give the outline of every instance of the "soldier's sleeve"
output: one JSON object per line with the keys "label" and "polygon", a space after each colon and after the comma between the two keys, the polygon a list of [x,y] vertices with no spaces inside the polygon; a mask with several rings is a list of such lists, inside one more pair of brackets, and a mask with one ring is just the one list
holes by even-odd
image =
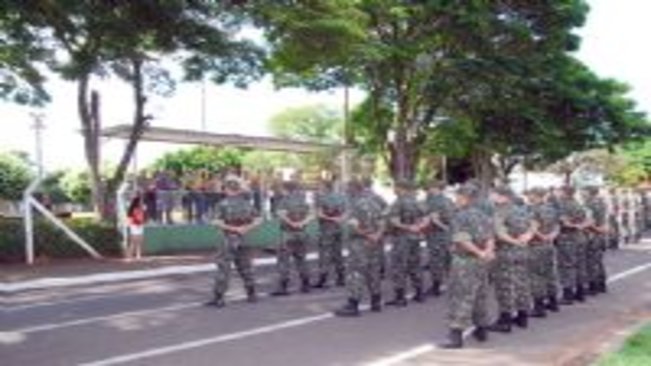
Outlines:
{"label": "soldier's sleeve", "polygon": [[387,216],[389,220],[398,219],[400,219],[400,212],[401,208],[400,205],[401,205],[399,200],[396,200],[388,209]]}

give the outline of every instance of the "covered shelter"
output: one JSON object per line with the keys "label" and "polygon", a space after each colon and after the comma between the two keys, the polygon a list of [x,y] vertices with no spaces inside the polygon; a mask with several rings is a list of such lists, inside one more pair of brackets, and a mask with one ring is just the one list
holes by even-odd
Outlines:
{"label": "covered shelter", "polygon": [[[147,126],[142,133],[139,142],[159,142],[186,145],[198,145],[220,147],[232,147],[267,151],[288,152],[307,154],[322,152],[331,152],[333,159],[341,158],[341,177],[344,182],[350,177],[350,169],[349,156],[353,148],[345,144],[336,144],[270,137],[239,135],[241,134],[225,134],[210,132],[163,127]],[[187,249],[204,249],[214,246],[216,238],[215,228],[208,226],[198,226],[194,227],[190,225],[180,226],[157,226],[145,229],[145,247],[150,249],[151,253]],[[113,139],[130,139],[132,132],[132,125],[117,125],[105,128],[100,132],[100,136]],[[267,223],[264,228],[253,233],[253,241],[260,241],[259,245],[265,247],[272,245],[270,238],[276,236],[277,224]],[[125,205],[122,201],[119,206]]]}

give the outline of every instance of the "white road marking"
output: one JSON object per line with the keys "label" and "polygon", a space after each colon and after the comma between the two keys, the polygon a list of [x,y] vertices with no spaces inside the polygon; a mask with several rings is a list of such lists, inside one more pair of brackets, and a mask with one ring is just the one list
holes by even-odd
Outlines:
{"label": "white road marking", "polygon": [[[394,366],[399,365],[406,361],[411,360],[428,353],[439,349],[441,348],[431,343],[427,343],[382,359],[365,364],[365,366]],[[618,274],[611,275],[607,281],[609,283],[615,283],[622,280],[651,268],[651,262],[617,273]],[[463,335],[464,339],[469,337],[474,329],[473,327],[465,331]]]}
{"label": "white road marking", "polygon": [[127,363],[144,359],[211,345],[228,342],[263,334],[275,332],[281,330],[297,327],[322,321],[333,317],[332,313],[327,313],[314,316],[306,317],[239,332],[228,334],[186,342],[165,347],[155,348],[140,352],[128,354],[82,364],[79,366],[107,366]]}
{"label": "white road marking", "polygon": [[[35,308],[53,306],[75,303],[81,303],[89,301],[93,301],[102,299],[115,298],[117,294],[105,294],[103,295],[94,295],[76,298],[54,301],[48,301],[31,304],[19,305],[14,305],[6,307],[3,310],[8,313],[34,309]],[[131,296],[134,294],[128,294]]]}

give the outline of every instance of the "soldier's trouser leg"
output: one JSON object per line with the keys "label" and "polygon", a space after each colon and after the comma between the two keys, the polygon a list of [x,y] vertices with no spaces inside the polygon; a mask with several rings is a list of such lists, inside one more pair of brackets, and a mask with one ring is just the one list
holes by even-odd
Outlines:
{"label": "soldier's trouser leg", "polygon": [[285,283],[289,281],[290,277],[290,252],[289,241],[291,240],[291,236],[286,233],[282,233],[281,243],[277,250],[277,270],[280,283]]}
{"label": "soldier's trouser leg", "polygon": [[306,258],[307,254],[307,242],[308,238],[305,233],[301,233],[296,239],[296,240],[290,243],[292,257],[293,257],[296,268],[301,280],[305,281],[309,280],[309,271]]}
{"label": "soldier's trouser leg", "polygon": [[251,251],[249,247],[240,247],[235,250],[234,257],[234,261],[235,267],[242,280],[244,284],[247,289],[255,287],[251,255]]}
{"label": "soldier's trouser leg", "polygon": [[438,232],[428,235],[427,240],[428,254],[429,270],[432,282],[441,284],[446,274],[446,270],[448,258],[448,248],[449,244],[448,240],[449,236],[447,233]]}
{"label": "soldier's trouser leg", "polygon": [[532,302],[531,295],[531,288],[529,280],[528,268],[529,254],[529,248],[514,248],[511,250],[512,264],[512,271],[511,275],[513,283],[514,307],[516,311],[529,311]]}
{"label": "soldier's trouser leg", "polygon": [[544,275],[546,293],[545,296],[550,297],[555,297],[558,295],[559,287],[559,274],[558,267],[557,252],[556,248],[552,245],[547,245],[543,261],[545,270]]}
{"label": "soldier's trouser leg", "polygon": [[335,240],[334,236],[332,232],[322,231],[319,239],[318,254],[318,262],[319,274],[322,276],[328,276],[332,268],[333,262],[333,258],[332,256],[333,252],[332,247]]}
{"label": "soldier's trouser leg", "polygon": [[372,295],[380,295],[382,291],[381,290],[381,267],[382,265],[379,260],[382,256],[378,255],[378,252],[383,252],[383,248],[380,243],[373,243],[372,246],[368,247],[366,251],[366,256],[368,260],[365,276],[366,274],[366,283],[368,287],[369,293]]}
{"label": "soldier's trouser leg", "polygon": [[530,255],[528,268],[529,272],[532,295],[535,299],[547,298],[546,276],[547,268],[546,258],[549,245],[542,243],[532,243],[530,247]]}
{"label": "soldier's trouser leg", "polygon": [[514,284],[512,274],[513,263],[510,254],[510,249],[498,249],[496,253],[496,258],[491,269],[492,271],[492,279],[494,283],[495,294],[500,314],[501,313],[512,313],[514,310]]}
{"label": "soldier's trouser leg", "polygon": [[576,258],[577,272],[576,285],[585,285],[589,282],[588,275],[588,241],[584,235],[577,235],[576,248],[576,253],[575,251]]}
{"label": "soldier's trouser leg", "polygon": [[571,234],[562,233],[558,238],[556,242],[558,264],[559,278],[561,285],[564,289],[572,288],[576,285],[577,277],[576,246]]}
{"label": "soldier's trouser leg", "polygon": [[409,251],[409,241],[403,236],[396,235],[394,237],[392,249],[390,254],[391,262],[390,267],[391,273],[391,277],[393,284],[395,290],[405,290],[407,286],[407,271]]}
{"label": "soldier's trouser leg", "polygon": [[331,256],[333,263],[334,268],[337,276],[345,276],[345,263],[343,253],[343,233],[339,232],[335,237],[332,247],[331,252]]}
{"label": "soldier's trouser leg", "polygon": [[422,291],[423,287],[423,274],[421,260],[422,259],[421,252],[420,240],[416,239],[411,239],[408,241],[409,245],[409,250],[407,262],[407,269],[411,283],[412,287],[418,291]]}
{"label": "soldier's trouser leg", "polygon": [[477,259],[468,257],[463,257],[453,254],[452,259],[448,293],[449,299],[448,317],[449,321],[449,327],[453,329],[465,329],[473,324],[484,327],[489,323],[487,304],[488,293],[487,274],[486,265]]}
{"label": "soldier's trouser leg", "polygon": [[233,254],[227,243],[224,243],[224,245],[218,246],[215,258],[216,271],[214,279],[213,294],[217,297],[222,297],[228,289],[230,281],[231,265]]}
{"label": "soldier's trouser leg", "polygon": [[347,258],[347,276],[346,287],[349,299],[360,301],[363,295],[366,284],[365,270],[367,261],[365,247],[365,241],[358,238],[350,240],[349,250],[349,254]]}

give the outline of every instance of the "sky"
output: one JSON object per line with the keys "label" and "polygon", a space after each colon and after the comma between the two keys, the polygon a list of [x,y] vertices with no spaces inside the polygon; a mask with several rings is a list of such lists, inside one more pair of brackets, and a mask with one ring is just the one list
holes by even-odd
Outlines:
{"label": "sky", "polygon": [[[631,97],[637,101],[641,110],[651,114],[651,74],[647,70],[651,62],[651,49],[648,45],[647,35],[651,33],[651,22],[647,19],[651,11],[651,1],[637,0],[588,0],[591,9],[585,26],[577,32],[583,37],[582,46],[577,56],[602,77],[613,77],[632,86]],[[236,133],[255,136],[269,135],[267,124],[271,117],[287,108],[313,104],[322,104],[339,109],[343,109],[343,90],[320,93],[311,93],[298,89],[275,90],[268,78],[243,90],[231,87],[206,84],[206,126],[208,131],[223,133]],[[46,127],[43,133],[44,166],[49,171],[65,168],[84,168],[83,146],[76,109],[76,92],[74,84],[53,79],[47,83],[53,99],[49,106],[35,111],[42,114]],[[146,111],[156,116],[153,125],[200,130],[202,123],[201,84],[178,84],[174,96],[169,98],[151,97]],[[4,130],[0,134],[0,151],[24,151],[33,155],[35,148],[35,134],[31,127],[34,108],[22,107],[0,101],[0,116]],[[102,119],[105,126],[130,123],[132,107],[130,87],[119,81],[108,79],[95,82],[94,87],[100,92],[102,100]],[[181,147],[155,143],[142,143],[138,149],[137,164],[143,167],[164,153]],[[125,142],[118,140],[103,140],[102,145],[102,155],[105,160],[115,162],[119,159]],[[353,92],[350,99],[353,104],[362,100],[362,92]]]}

